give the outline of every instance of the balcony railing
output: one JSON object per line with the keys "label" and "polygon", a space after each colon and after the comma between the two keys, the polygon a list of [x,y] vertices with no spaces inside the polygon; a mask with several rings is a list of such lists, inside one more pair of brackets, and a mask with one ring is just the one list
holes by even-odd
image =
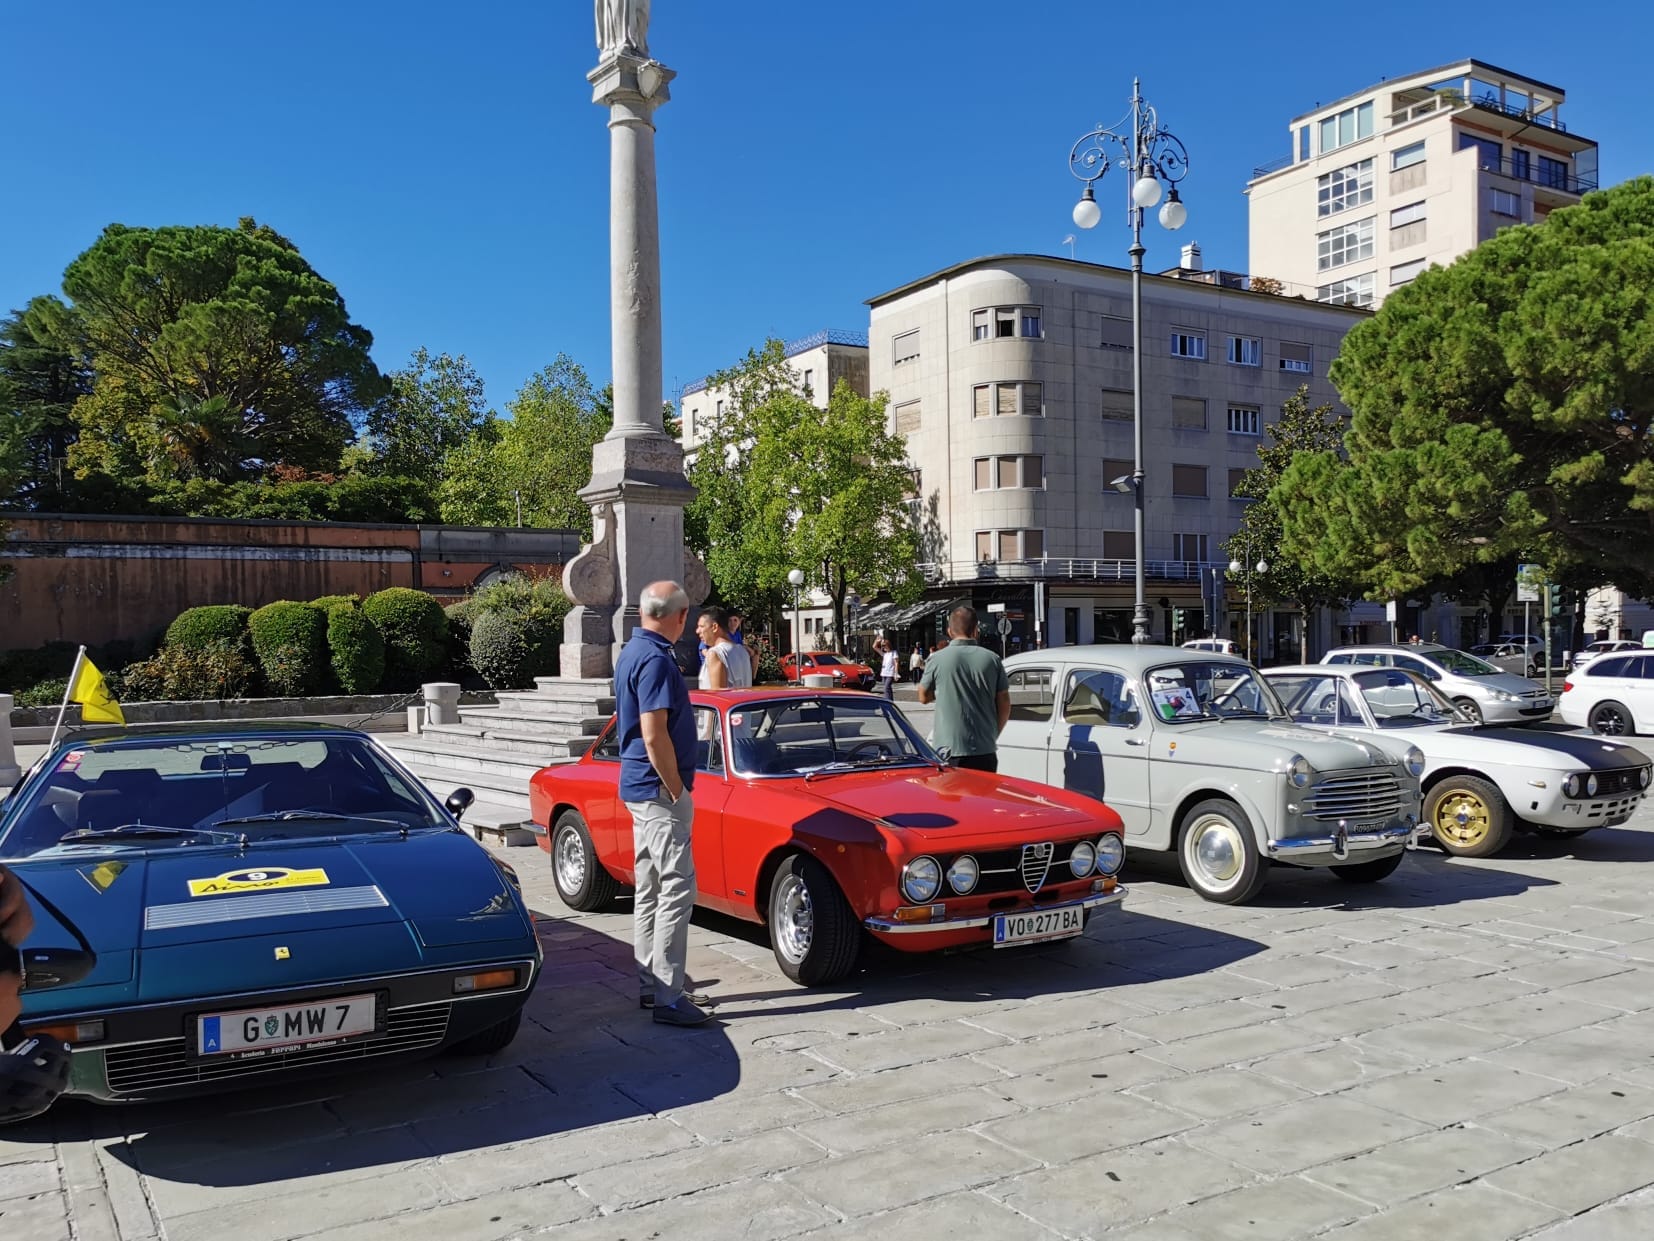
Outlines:
{"label": "balcony railing", "polygon": [[1553,114],[1541,114],[1518,106],[1500,102],[1496,96],[1484,95],[1471,101],[1475,107],[1532,124],[1548,128],[1560,133],[1567,133],[1566,125]]}
{"label": "balcony railing", "polygon": [[[1046,558],[1018,560],[930,562],[919,565],[923,576],[930,583],[1049,579],[1129,583],[1134,580],[1134,559]],[[1145,579],[1163,582],[1200,582],[1210,568],[1226,573],[1227,563],[1173,560],[1145,561]]]}
{"label": "balcony railing", "polygon": [[1294,155],[1290,154],[1254,167],[1251,178],[1256,179],[1287,167],[1294,162]]}
{"label": "balcony railing", "polygon": [[1496,159],[1486,153],[1478,153],[1478,167],[1483,171],[1493,172],[1518,180],[1524,180],[1539,186],[1574,195],[1581,195],[1598,189],[1598,182],[1594,179],[1578,177],[1562,169],[1541,168],[1531,155],[1526,161],[1517,161],[1507,156]]}

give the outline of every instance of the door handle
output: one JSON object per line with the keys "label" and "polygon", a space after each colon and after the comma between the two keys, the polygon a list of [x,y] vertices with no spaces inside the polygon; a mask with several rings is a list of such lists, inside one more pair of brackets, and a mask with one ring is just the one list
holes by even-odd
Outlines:
{"label": "door handle", "polygon": [[1142,746],[1146,745],[1146,741],[1142,739],[1125,738],[1125,744],[1133,746]]}

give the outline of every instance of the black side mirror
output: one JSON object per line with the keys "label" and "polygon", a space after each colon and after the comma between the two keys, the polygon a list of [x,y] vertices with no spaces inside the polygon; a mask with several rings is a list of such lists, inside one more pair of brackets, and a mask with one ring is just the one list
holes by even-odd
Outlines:
{"label": "black side mirror", "polygon": [[464,813],[475,802],[475,794],[469,788],[461,787],[453,790],[446,799],[444,803],[447,810],[457,819],[462,818]]}

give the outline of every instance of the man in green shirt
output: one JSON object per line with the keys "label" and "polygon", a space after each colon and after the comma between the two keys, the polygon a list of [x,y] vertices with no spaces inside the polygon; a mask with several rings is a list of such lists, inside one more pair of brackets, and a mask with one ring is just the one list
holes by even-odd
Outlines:
{"label": "man in green shirt", "polygon": [[926,661],[918,692],[919,702],[937,706],[932,735],[937,748],[947,753],[958,767],[997,772],[997,738],[1010,716],[1010,701],[1007,676],[999,656],[977,644],[977,615],[974,608],[962,605],[950,613],[948,631],[951,643]]}

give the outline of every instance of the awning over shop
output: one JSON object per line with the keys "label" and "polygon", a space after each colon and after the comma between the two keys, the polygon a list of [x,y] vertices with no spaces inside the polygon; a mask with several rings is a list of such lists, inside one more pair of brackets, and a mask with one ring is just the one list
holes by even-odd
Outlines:
{"label": "awning over shop", "polygon": [[917,603],[903,607],[894,603],[879,604],[862,612],[851,627],[853,632],[868,632],[878,630],[901,630],[943,609],[944,605],[936,600],[923,600]]}

